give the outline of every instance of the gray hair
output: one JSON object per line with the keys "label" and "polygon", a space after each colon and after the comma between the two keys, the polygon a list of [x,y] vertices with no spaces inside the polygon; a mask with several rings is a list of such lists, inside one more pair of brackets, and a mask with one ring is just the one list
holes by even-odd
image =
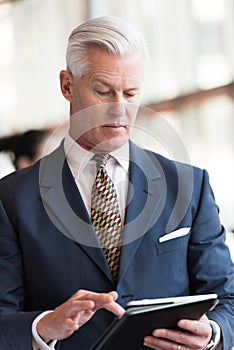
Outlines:
{"label": "gray hair", "polygon": [[67,64],[67,68],[73,75],[82,76],[86,71],[88,67],[88,57],[87,53],[88,49],[93,47],[100,48],[108,52],[122,56],[128,56],[133,55],[140,51],[142,52],[143,58],[146,62],[149,58],[148,49],[144,37],[134,28],[126,22],[119,18],[108,16],[93,18],[83,23],[74,29],[69,37],[66,56]]}

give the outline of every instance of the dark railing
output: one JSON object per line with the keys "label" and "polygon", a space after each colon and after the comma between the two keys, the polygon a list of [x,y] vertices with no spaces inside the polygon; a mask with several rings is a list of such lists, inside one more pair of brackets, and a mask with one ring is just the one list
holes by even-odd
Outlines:
{"label": "dark railing", "polygon": [[185,107],[185,105],[193,105],[198,104],[202,102],[208,98],[211,98],[223,95],[227,95],[234,99],[234,81],[226,85],[221,86],[206,90],[201,90],[194,92],[188,93],[169,100],[166,100],[153,103],[150,103],[146,106],[149,108],[156,111],[164,111],[177,110],[183,107]]}

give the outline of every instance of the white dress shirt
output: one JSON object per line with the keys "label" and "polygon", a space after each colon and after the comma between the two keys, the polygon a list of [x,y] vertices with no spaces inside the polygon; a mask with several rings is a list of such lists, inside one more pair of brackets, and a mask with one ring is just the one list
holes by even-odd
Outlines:
{"label": "white dress shirt", "polygon": [[[94,154],[86,150],[80,146],[67,134],[64,143],[64,148],[67,161],[74,178],[89,214],[91,211],[90,201],[91,203],[91,194],[92,188],[96,175],[96,163],[92,158]],[[106,166],[108,174],[114,183],[117,192],[122,223],[124,220],[127,197],[129,177],[128,175],[129,169],[129,144],[127,141],[122,147],[115,151],[110,153],[111,156]],[[32,325],[33,345],[33,350],[55,350],[56,340],[51,342],[50,344],[46,344],[40,337],[37,332],[36,326],[40,319],[48,313],[54,311],[46,311],[39,315],[34,321]]]}

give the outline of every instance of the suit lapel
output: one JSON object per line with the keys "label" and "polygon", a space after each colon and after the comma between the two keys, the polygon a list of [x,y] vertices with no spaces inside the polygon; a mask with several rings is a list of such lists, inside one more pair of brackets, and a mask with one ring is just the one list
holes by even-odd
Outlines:
{"label": "suit lapel", "polygon": [[63,142],[59,148],[55,150],[52,154],[41,159],[40,172],[39,176],[40,180],[40,192],[43,205],[50,219],[58,230],[68,238],[76,242],[112,282],[112,275],[102,249],[101,249],[93,227],[91,223],[90,218],[74,180],[66,161],[63,145]]}
{"label": "suit lapel", "polygon": [[150,153],[138,147],[130,142],[130,171],[128,201],[126,211],[125,222],[123,234],[123,244],[121,254],[121,258],[119,276],[119,281],[127,269],[146,232],[155,224],[159,217],[164,206],[166,195],[166,190],[165,179],[162,173],[161,168],[156,158]]}

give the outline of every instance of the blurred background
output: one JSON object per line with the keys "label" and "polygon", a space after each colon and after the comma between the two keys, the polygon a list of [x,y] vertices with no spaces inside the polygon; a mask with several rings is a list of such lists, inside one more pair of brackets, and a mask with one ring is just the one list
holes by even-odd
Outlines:
{"label": "blurred background", "polygon": [[[88,18],[104,15],[120,16],[133,24],[144,34],[150,49],[151,61],[147,69],[142,104],[146,109],[145,113],[141,113],[137,122],[139,127],[134,136],[136,142],[161,153],[174,157],[175,153],[169,143],[175,141],[182,144],[183,151],[177,157],[208,170],[222,220],[230,233],[234,228],[234,61],[234,0],[74,0],[0,0],[0,137],[13,133],[38,128],[55,128],[59,125],[59,136],[68,118],[68,104],[60,93],[59,82],[59,71],[65,68],[65,51],[68,35],[74,27]],[[11,164],[7,164],[7,154],[1,154],[0,163],[0,177],[11,170]],[[165,131],[165,139],[157,133],[160,127]]]}

